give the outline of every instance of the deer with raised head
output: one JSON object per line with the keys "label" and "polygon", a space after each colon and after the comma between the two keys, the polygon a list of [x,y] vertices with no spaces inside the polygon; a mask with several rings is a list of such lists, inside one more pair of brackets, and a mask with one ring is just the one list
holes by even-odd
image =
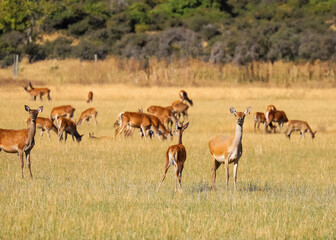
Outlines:
{"label": "deer with raised head", "polygon": [[25,153],[25,156],[28,166],[31,178],[32,178],[30,155],[31,151],[35,144],[34,138],[36,131],[36,120],[38,113],[42,112],[43,108],[41,105],[37,110],[31,109],[25,104],[25,109],[29,114],[31,119],[30,123],[29,128],[20,130],[16,130],[0,129],[0,151],[3,150],[8,153],[17,153],[21,161],[21,165],[22,177],[23,178],[24,159],[23,158]]}
{"label": "deer with raised head", "polygon": [[193,106],[193,102],[192,100],[188,98],[187,92],[183,90],[182,89],[179,93],[180,99],[181,97],[182,102],[184,101],[188,102],[191,106]]}
{"label": "deer with raised head", "polygon": [[63,137],[63,131],[65,134],[65,143],[67,139],[67,134],[71,134],[73,140],[73,142],[75,137],[76,139],[76,141],[79,142],[82,140],[82,136],[84,135],[80,135],[77,130],[77,127],[75,122],[69,119],[62,117],[57,119],[58,133],[59,141],[60,143]]}
{"label": "deer with raised head", "polygon": [[[41,117],[37,117],[36,120],[36,127],[37,129],[41,129],[40,138],[42,137],[44,132],[46,131],[49,139],[50,139],[50,130],[54,131],[57,135],[58,134],[58,130],[57,128],[50,119]],[[31,120],[30,116],[26,121],[27,125],[27,127],[29,127]]]}
{"label": "deer with raised head", "polygon": [[272,122],[277,122],[279,126],[280,130],[280,133],[282,133],[283,124],[289,121],[284,111],[276,110],[270,110],[268,115],[267,126],[272,126]]}
{"label": "deer with raised head", "polygon": [[182,173],[186,159],[186,151],[184,146],[182,143],[182,135],[185,129],[189,126],[189,122],[181,126],[179,122],[176,122],[176,128],[178,139],[178,143],[169,147],[166,153],[164,168],[164,172],[157,190],[159,190],[160,187],[163,181],[165,180],[166,174],[170,166],[173,165],[175,166],[176,179],[176,183],[175,190],[176,191],[178,183],[179,185],[179,189],[182,193],[182,184],[181,186]]}
{"label": "deer with raised head", "polygon": [[88,103],[89,103],[93,101],[93,93],[91,90],[88,94],[87,104]]}
{"label": "deer with raised head", "polygon": [[[50,93],[51,90],[48,88],[34,88],[31,83],[30,81],[28,84],[29,85],[24,87],[24,88],[30,95],[34,100],[34,102],[39,95],[41,101],[42,99],[43,101],[42,96],[47,95],[49,101],[51,100]],[[30,87],[30,89],[27,88]]]}
{"label": "deer with raised head", "polygon": [[118,117],[119,119],[119,126],[115,131],[115,135],[116,137],[118,133],[122,134],[121,133],[130,127],[135,128],[140,128],[145,138],[145,140],[148,135],[147,130],[152,130],[157,136],[160,140],[162,139],[166,139],[166,136],[161,133],[156,126],[152,121],[149,115],[150,114],[146,114],[137,112],[121,112]]}
{"label": "deer with raised head", "polygon": [[229,136],[218,135],[210,139],[209,144],[209,148],[212,158],[212,189],[215,189],[216,172],[220,165],[221,164],[225,164],[226,172],[226,186],[228,189],[229,177],[229,164],[234,163],[233,173],[234,177],[234,189],[236,190],[237,175],[239,158],[241,158],[243,151],[242,145],[243,127],[245,116],[250,113],[252,107],[248,107],[244,112],[237,112],[232,106],[229,111],[235,116],[236,120],[236,129],[235,136],[227,137]]}
{"label": "deer with raised head", "polygon": [[53,122],[56,118],[57,119],[60,117],[68,117],[70,120],[73,117],[75,110],[71,105],[65,105],[61,106],[58,106],[53,108],[51,112],[50,118]]}
{"label": "deer with raised head", "polygon": [[294,131],[300,131],[301,138],[304,138],[306,132],[310,133],[313,140],[315,137],[316,131],[313,132],[312,130],[306,121],[296,120],[291,120],[287,122],[287,125],[288,127],[285,133],[287,135],[288,139],[290,139],[291,133]]}
{"label": "deer with raised head", "polygon": [[188,113],[187,111],[189,107],[186,103],[185,105],[182,101],[176,100],[178,101],[174,101],[171,106],[178,119],[180,120],[181,116],[182,113],[183,117],[183,121],[184,120],[188,119]]}
{"label": "deer with raised head", "polygon": [[159,119],[165,126],[168,130],[172,130],[172,124],[177,121],[177,119],[170,105],[169,107],[155,106],[154,105],[147,108],[147,112],[154,115],[158,117]]}
{"label": "deer with raised head", "polygon": [[[259,126],[260,128],[260,123],[263,123],[264,125],[264,130],[266,134],[267,130],[267,121],[264,113],[260,112],[256,112],[254,118],[254,133],[256,129],[257,126],[258,130],[260,129]],[[276,126],[272,125],[272,123],[270,123],[270,126],[273,132],[275,132]]]}
{"label": "deer with raised head", "polygon": [[77,126],[79,126],[85,121],[87,121],[89,123],[90,118],[92,118],[94,122],[96,127],[97,127],[97,123],[98,125],[96,118],[98,113],[96,109],[94,108],[90,108],[82,112],[79,119],[77,123]]}

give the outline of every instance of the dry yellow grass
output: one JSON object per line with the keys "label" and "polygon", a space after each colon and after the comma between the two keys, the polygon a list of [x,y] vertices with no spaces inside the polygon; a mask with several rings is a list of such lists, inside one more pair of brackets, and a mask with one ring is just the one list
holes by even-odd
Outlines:
{"label": "dry yellow grass", "polygon": [[[180,88],[143,88],[120,85],[50,85],[53,102],[30,101],[27,93],[20,87],[0,87],[0,128],[24,128],[27,114],[24,110],[24,103],[34,108],[43,105],[44,109],[40,116],[48,117],[53,106],[69,103],[76,108],[75,119],[79,117],[81,111],[93,106],[98,109],[98,126],[96,130],[92,122],[79,127],[79,132],[86,135],[80,144],[68,140],[67,144],[59,144],[56,135],[52,133],[50,142],[45,135],[39,140],[40,129],[36,132],[36,144],[32,152],[32,170],[35,178],[30,180],[25,167],[25,179],[21,179],[20,166],[17,155],[0,152],[0,239],[202,239],[334,239],[336,232],[335,223],[336,209],[335,160],[336,124],[335,89],[233,88],[185,88],[195,105],[189,109],[189,128],[185,131],[183,140],[188,152],[182,179],[184,194],[174,193],[174,174],[171,168],[159,192],[155,191],[163,172],[164,154],[168,147],[177,141],[141,140],[137,131],[133,138],[125,139],[119,135],[116,140],[96,141],[89,139],[88,132],[94,132],[96,136],[114,135],[113,124],[119,112],[127,110],[136,110],[153,104],[166,105],[177,99]],[[210,156],[207,144],[209,139],[216,134],[234,134],[234,118],[228,110],[231,105],[238,111],[252,105],[252,112],[265,110],[267,104],[273,104],[286,112],[289,119],[307,120],[311,127],[318,130],[315,141],[308,138],[300,140],[298,134],[294,134],[289,142],[282,134],[267,135],[253,132],[253,116],[246,116],[243,140],[244,152],[238,169],[238,191],[234,193],[232,178],[229,190],[225,189],[224,167],[219,168],[217,181],[218,191],[210,192]],[[94,92],[94,103],[89,105],[85,102],[89,89]]]}

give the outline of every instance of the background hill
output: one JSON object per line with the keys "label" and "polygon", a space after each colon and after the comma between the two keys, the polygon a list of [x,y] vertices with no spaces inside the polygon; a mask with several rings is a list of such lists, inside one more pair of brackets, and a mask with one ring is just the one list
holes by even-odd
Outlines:
{"label": "background hill", "polygon": [[101,60],[110,54],[126,58],[145,59],[153,56],[159,59],[194,58],[215,63],[226,63],[231,62],[241,65],[254,61],[262,61],[273,62],[278,60],[289,61],[314,61],[318,59],[323,61],[336,60],[336,0],[317,1],[313,0],[257,0],[253,1],[223,0],[103,0],[99,1],[85,0],[48,1],[44,0],[1,0],[0,5],[0,63],[2,67],[12,64],[14,53],[28,56],[30,62],[46,59],[61,59],[70,58],[93,59],[95,53]]}

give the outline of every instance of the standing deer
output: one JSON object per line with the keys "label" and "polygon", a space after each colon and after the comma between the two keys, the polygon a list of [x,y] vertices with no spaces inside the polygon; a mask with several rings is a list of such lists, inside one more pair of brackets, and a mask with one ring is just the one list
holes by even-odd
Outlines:
{"label": "standing deer", "polygon": [[284,111],[276,110],[270,110],[268,115],[267,126],[271,126],[272,125],[272,121],[278,123],[280,129],[280,133],[282,133],[283,124],[289,121]]}
{"label": "standing deer", "polygon": [[[268,122],[269,111],[270,112],[272,110],[276,110],[276,107],[273,105],[268,105],[266,110],[265,113],[266,122]],[[268,131],[268,125],[266,125],[266,129],[265,130],[267,134]]]}
{"label": "standing deer", "polygon": [[250,113],[251,107],[249,107],[243,112],[237,112],[232,106],[229,111],[235,116],[236,120],[236,129],[235,136],[230,137],[219,135],[214,137],[210,139],[209,144],[209,148],[212,158],[212,189],[215,189],[216,172],[220,165],[224,163],[226,170],[226,186],[228,189],[229,177],[229,164],[234,162],[234,167],[233,171],[234,177],[234,189],[236,190],[237,173],[238,169],[238,163],[243,151],[242,144],[243,127],[245,116]]}
{"label": "standing deer", "polygon": [[36,131],[36,120],[38,113],[42,112],[43,108],[41,105],[37,110],[31,109],[25,104],[25,110],[29,113],[31,120],[29,128],[20,130],[14,130],[0,129],[0,151],[3,150],[8,153],[18,153],[21,163],[22,179],[23,175],[24,161],[23,157],[24,153],[28,166],[31,178],[33,177],[32,175],[31,168],[30,153],[35,144],[34,138]]}
{"label": "standing deer", "polygon": [[77,126],[79,126],[85,121],[89,122],[90,118],[92,118],[94,122],[96,127],[97,127],[97,123],[98,125],[96,118],[98,113],[96,109],[94,108],[90,108],[82,112],[79,119],[77,123]]}
{"label": "standing deer", "polygon": [[[34,100],[34,102],[39,95],[41,101],[42,99],[43,101],[42,96],[47,95],[49,101],[51,100],[50,93],[51,90],[48,88],[34,88],[31,83],[30,81],[28,85],[29,86],[24,87],[24,88],[30,95]],[[30,89],[27,88],[30,87]]]}
{"label": "standing deer", "polygon": [[184,165],[186,158],[186,151],[184,146],[182,143],[182,135],[185,129],[187,129],[189,122],[184,125],[180,126],[178,122],[176,122],[176,126],[178,138],[178,144],[170,146],[167,151],[166,153],[164,169],[164,173],[161,179],[161,181],[159,185],[157,191],[160,187],[166,176],[166,174],[170,166],[173,165],[175,166],[176,179],[175,192],[177,188],[177,184],[179,184],[179,189],[182,193],[182,188],[181,183],[182,173],[184,166]]}
{"label": "standing deer", "polygon": [[181,97],[182,102],[185,101],[186,101],[192,106],[193,106],[193,102],[192,100],[188,98],[187,92],[183,90],[182,89],[179,93],[180,99]]}
{"label": "standing deer", "polygon": [[174,101],[171,106],[178,119],[180,120],[181,114],[183,115],[183,120],[187,119],[188,118],[188,114],[187,111],[189,107],[186,103],[185,105],[182,101],[176,100],[178,101]]}
{"label": "standing deer", "polygon": [[294,131],[300,131],[301,138],[305,137],[305,132],[309,132],[311,135],[312,139],[316,138],[315,137],[316,131],[314,133],[308,124],[307,122],[299,120],[291,120],[287,122],[287,125],[288,127],[285,133],[287,135],[288,139],[290,139],[291,133]]}
{"label": "standing deer", "polygon": [[[51,130],[55,132],[56,134],[58,133],[58,129],[57,128],[50,119],[41,117],[37,117],[36,120],[36,128],[40,129],[42,130],[40,135],[40,139],[43,135],[44,131],[46,131],[49,139],[50,139],[50,136],[49,131]],[[27,125],[27,127],[29,127],[31,120],[30,116],[26,121]]]}
{"label": "standing deer", "polygon": [[53,108],[51,112],[50,119],[53,121],[58,118],[61,117],[68,117],[70,120],[73,117],[75,110],[71,105],[64,105],[62,106],[58,106]]}
{"label": "standing deer", "polygon": [[73,142],[75,137],[76,139],[76,141],[79,142],[82,140],[82,136],[84,135],[80,135],[77,130],[76,123],[73,121],[69,119],[62,117],[57,120],[58,132],[59,142],[61,142],[63,133],[64,131],[65,135],[65,143],[67,139],[67,134],[71,134],[73,140]]}
{"label": "standing deer", "polygon": [[93,101],[93,93],[91,90],[88,94],[88,98],[87,103],[89,103]]}
{"label": "standing deer", "polygon": [[[258,130],[260,129],[259,127],[260,123],[263,123],[264,125],[264,130],[266,134],[267,130],[267,121],[264,113],[260,112],[256,112],[255,114],[254,121],[255,121],[254,126],[254,133],[256,129],[257,126]],[[272,123],[270,123],[270,126],[273,132],[275,132],[276,126],[272,125]]]}

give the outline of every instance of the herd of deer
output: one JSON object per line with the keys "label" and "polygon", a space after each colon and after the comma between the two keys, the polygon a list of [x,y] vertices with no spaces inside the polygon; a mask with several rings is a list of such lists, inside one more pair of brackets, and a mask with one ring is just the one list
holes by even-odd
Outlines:
{"label": "herd of deer", "polygon": [[[188,117],[187,111],[189,107],[188,102],[192,107],[193,103],[184,90],[181,90],[179,94],[181,100],[175,101],[168,107],[154,106],[147,107],[147,114],[140,110],[137,112],[123,112],[118,115],[119,120],[115,124],[115,135],[124,133],[125,137],[133,134],[135,128],[139,128],[142,137],[152,136],[154,134],[160,139],[172,139],[173,133],[177,135],[178,143],[169,147],[166,153],[164,168],[164,172],[158,190],[165,178],[170,165],[174,165],[176,176],[176,190],[178,185],[181,192],[182,190],[181,181],[184,165],[186,158],[186,150],[182,142],[182,133],[189,127],[189,122],[183,123]],[[81,141],[83,135],[78,134],[77,128],[85,121],[89,121],[92,118],[97,127],[97,122],[96,118],[98,113],[95,108],[90,108],[81,113],[79,120],[75,123],[72,119],[75,109],[69,105],[54,107],[52,110],[49,118],[38,117],[38,114],[44,110],[42,106],[37,109],[31,109],[25,105],[25,110],[29,113],[29,117],[26,121],[28,129],[14,130],[0,129],[0,151],[3,150],[8,153],[17,153],[21,162],[21,170],[23,179],[24,155],[32,178],[30,157],[30,153],[35,143],[34,138],[37,128],[42,129],[40,138],[46,130],[49,139],[50,137],[49,131],[52,130],[57,134],[60,142],[63,138],[63,132],[67,141],[67,134],[71,134],[73,140]],[[237,112],[232,106],[229,111],[235,116],[236,122],[236,130],[234,136],[228,136],[218,135],[210,139],[209,144],[209,148],[212,159],[212,179],[211,188],[215,188],[216,171],[221,164],[225,164],[226,172],[226,185],[228,188],[229,178],[229,164],[233,162],[234,186],[236,190],[238,163],[243,151],[242,144],[243,127],[245,116],[251,112],[251,107],[249,107],[243,112]],[[305,121],[295,120],[288,121],[285,112],[277,110],[274,105],[269,105],[265,113],[259,112],[255,112],[255,118],[254,131],[262,122],[267,133],[269,126],[274,133],[276,128],[271,122],[278,122],[281,134],[284,123],[288,126],[286,133],[289,139],[293,131],[300,131],[301,137],[304,137],[305,132],[309,132],[314,139],[315,134]],[[36,100],[36,96],[40,96],[41,101],[45,93],[51,101],[49,88],[35,88],[29,83],[30,91],[27,87],[23,88]],[[93,97],[93,93],[89,92],[87,103],[92,102]],[[110,137],[96,137],[90,133],[89,136],[93,139],[105,139]],[[173,132],[173,122],[176,127]],[[181,122],[181,114],[184,118]]]}

